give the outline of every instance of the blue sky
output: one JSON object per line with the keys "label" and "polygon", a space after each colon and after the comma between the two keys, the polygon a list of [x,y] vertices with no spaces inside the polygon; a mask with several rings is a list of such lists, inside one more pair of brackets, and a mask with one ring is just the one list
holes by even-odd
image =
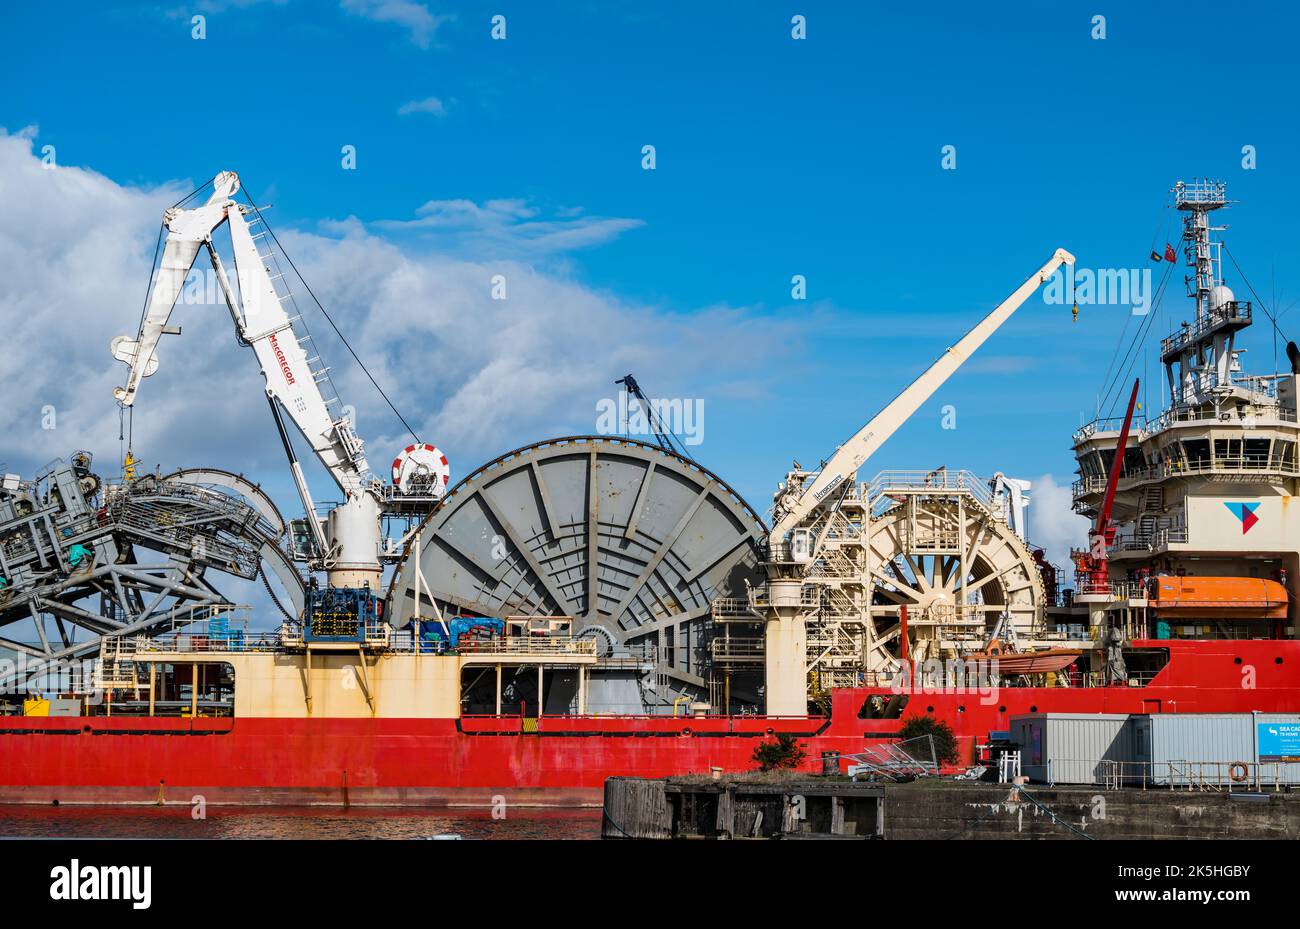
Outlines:
{"label": "blue sky", "polygon": [[[33,126],[32,151],[54,144],[60,164],[94,171],[126,189],[155,190],[235,167],[256,196],[273,202],[276,228],[340,240],[356,229],[409,255],[509,262],[627,309],[628,330],[601,334],[653,343],[659,328],[673,329],[673,358],[692,347],[693,319],[701,316],[696,364],[658,364],[651,349],[636,376],[654,396],[703,398],[707,428],[697,456],[764,511],[792,456],[810,464],[832,450],[1061,245],[1088,267],[1146,268],[1150,248],[1176,236],[1166,204],[1174,180],[1209,175],[1230,184],[1229,244],[1262,297],[1287,307],[1300,293],[1292,257],[1298,247],[1294,38],[1299,16],[1288,4],[1130,3],[895,4],[778,2],[626,3],[231,0],[219,3],[5,5],[0,126],[12,134]],[[1033,298],[864,469],[946,466],[1070,481],[1070,434],[1092,410],[1127,309],[1084,306],[1079,318]],[[625,373],[620,355],[594,341],[583,355],[586,382],[506,430],[448,446],[458,478],[495,453],[569,431],[593,431],[592,405]],[[347,313],[346,282],[328,277],[316,289],[347,329],[383,326],[383,304],[370,301],[367,318]],[[1248,369],[1272,370],[1272,335],[1260,324],[1246,338]],[[1165,335],[1187,311],[1177,277],[1151,336]],[[400,438],[372,393],[355,397],[386,441]],[[395,351],[383,367],[386,386],[421,374]],[[135,304],[101,308],[130,329],[139,310]],[[791,301],[791,275],[806,275],[809,300]],[[791,40],[790,16],[807,16],[807,40]],[[357,170],[340,170],[341,146],[356,145]],[[492,41],[489,19],[505,14],[508,39]],[[191,14],[206,15],[206,40],[191,39]],[[641,170],[642,145],[657,147],[657,170]],[[956,406],[958,429],[939,428],[944,404]],[[941,170],[942,146],[956,146],[957,170]],[[1258,168],[1242,169],[1242,146],[1256,146]],[[1106,15],[1106,39],[1092,39],[1094,14]],[[263,479],[287,487],[270,459]],[[438,305],[436,278],[419,299]],[[563,311],[546,323],[563,340]],[[730,374],[709,370],[716,350]],[[1,457],[22,458],[14,441]],[[1144,373],[1158,375],[1148,349]]]}

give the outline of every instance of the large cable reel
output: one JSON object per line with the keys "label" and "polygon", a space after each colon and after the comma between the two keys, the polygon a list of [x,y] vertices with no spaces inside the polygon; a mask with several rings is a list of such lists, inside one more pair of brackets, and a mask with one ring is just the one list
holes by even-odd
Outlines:
{"label": "large cable reel", "polygon": [[576,634],[596,638],[601,654],[650,658],[680,692],[703,693],[708,686],[711,603],[719,596],[744,596],[747,583],[760,583],[759,549],[767,528],[747,503],[716,475],[663,448],[629,439],[587,436],[558,439],[527,446],[495,459],[458,483],[418,529],[390,587],[390,616],[395,625],[404,626],[414,615],[571,616]]}

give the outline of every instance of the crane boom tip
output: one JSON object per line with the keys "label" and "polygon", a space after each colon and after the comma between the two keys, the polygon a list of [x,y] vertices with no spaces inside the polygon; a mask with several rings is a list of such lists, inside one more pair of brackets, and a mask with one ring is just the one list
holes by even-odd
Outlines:
{"label": "crane boom tip", "polygon": [[238,173],[227,170],[219,173],[212,179],[213,191],[208,200],[209,204],[216,203],[233,198],[234,194],[240,190],[241,184]]}

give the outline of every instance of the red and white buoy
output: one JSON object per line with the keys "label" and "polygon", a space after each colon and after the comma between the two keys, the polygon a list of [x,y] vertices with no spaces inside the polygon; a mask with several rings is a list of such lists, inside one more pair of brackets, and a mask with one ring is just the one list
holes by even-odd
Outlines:
{"label": "red and white buoy", "polygon": [[414,444],[406,447],[392,462],[392,483],[401,493],[422,493],[440,497],[448,490],[451,469],[444,453],[431,444]]}

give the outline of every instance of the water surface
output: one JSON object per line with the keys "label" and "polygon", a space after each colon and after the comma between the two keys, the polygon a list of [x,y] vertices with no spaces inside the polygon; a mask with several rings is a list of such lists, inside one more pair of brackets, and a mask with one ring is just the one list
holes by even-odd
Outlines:
{"label": "water surface", "polygon": [[208,806],[205,819],[193,820],[190,805],[170,807],[97,806],[0,806],[0,838],[179,838],[202,839],[420,839],[452,833],[466,839],[599,839],[602,813],[599,809],[553,810],[511,810],[504,819],[493,819],[490,810],[413,809],[408,807],[332,809],[311,808]]}

